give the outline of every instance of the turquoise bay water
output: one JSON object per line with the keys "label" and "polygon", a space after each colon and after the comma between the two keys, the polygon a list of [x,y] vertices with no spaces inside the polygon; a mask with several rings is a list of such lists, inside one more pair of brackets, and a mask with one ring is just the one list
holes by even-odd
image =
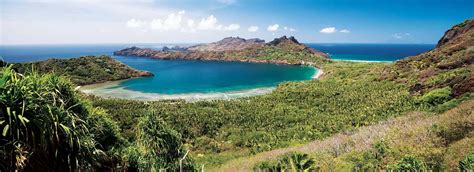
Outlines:
{"label": "turquoise bay water", "polygon": [[235,62],[204,61],[186,60],[159,60],[146,58],[126,57],[115,57],[121,61],[135,68],[149,71],[155,74],[155,77],[150,77],[133,79],[122,82],[115,87],[122,87],[129,90],[150,93],[175,94],[189,93],[222,92],[275,86],[284,81],[296,81],[309,80],[316,73],[316,69],[311,67],[292,66],[286,65],[258,64]]}
{"label": "turquoise bay water", "polygon": [[[168,60],[159,60],[144,58],[115,56],[116,59],[137,69],[150,71],[156,75],[153,77],[132,79],[117,83],[102,85],[89,90],[93,94],[114,97],[149,100],[168,98],[182,98],[199,99],[204,98],[241,97],[249,95],[256,95],[268,93],[280,82],[309,80],[318,70],[308,67],[265,64],[257,64],[234,62],[200,61]],[[6,62],[23,62],[45,60],[51,58],[68,58],[89,55],[112,55],[113,51],[132,46],[132,44],[78,44],[80,45],[22,45],[0,46],[0,55]],[[431,49],[436,45],[418,44],[306,44],[329,54],[332,59],[341,60],[372,61],[392,61],[424,52]],[[159,49],[166,44],[133,44],[140,47],[153,48]]]}

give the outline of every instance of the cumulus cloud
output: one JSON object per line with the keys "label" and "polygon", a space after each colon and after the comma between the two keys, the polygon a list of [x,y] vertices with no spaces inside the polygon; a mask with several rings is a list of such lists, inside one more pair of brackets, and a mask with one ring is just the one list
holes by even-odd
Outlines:
{"label": "cumulus cloud", "polygon": [[342,33],[350,33],[350,30],[346,29],[343,29],[339,31]]}
{"label": "cumulus cloud", "polygon": [[191,32],[195,32],[199,30],[204,31],[210,30],[227,31],[235,31],[240,29],[240,25],[236,23],[233,23],[226,26],[220,24],[218,20],[214,15],[210,15],[197,21],[191,18],[185,16],[186,12],[184,11],[178,11],[180,12],[170,13],[166,17],[162,18],[156,18],[149,21],[142,20],[136,19],[131,19],[126,23],[127,27],[134,28],[145,28],[147,26],[153,30],[160,31],[172,31]]}
{"label": "cumulus cloud", "polygon": [[279,27],[279,25],[277,24],[273,24],[275,25],[269,25],[267,28],[268,31],[273,32],[277,31]]}
{"label": "cumulus cloud", "polygon": [[249,32],[255,32],[259,30],[259,27],[257,26],[250,26],[248,29]]}
{"label": "cumulus cloud", "polygon": [[183,16],[185,13],[185,11],[180,11],[177,13],[172,13],[167,16],[167,18],[163,19],[156,19],[152,20],[151,24],[151,28],[155,30],[165,30],[163,31],[172,30],[176,30],[181,29],[181,25]]}
{"label": "cumulus cloud", "polygon": [[238,24],[231,24],[223,29],[226,31],[234,31],[240,29],[240,25]]}
{"label": "cumulus cloud", "polygon": [[[217,18],[212,15],[211,15],[206,18],[201,19],[201,20],[198,25],[197,28],[197,29],[202,30],[209,30],[216,29],[220,26],[216,24],[218,23],[218,22]],[[222,27],[221,25],[220,27]]]}
{"label": "cumulus cloud", "polygon": [[328,34],[337,32],[336,28],[334,27],[326,27],[328,28],[324,28],[319,31],[322,33]]}
{"label": "cumulus cloud", "polygon": [[146,25],[148,23],[145,21],[135,19],[131,19],[126,22],[126,26],[130,28],[140,28]]}

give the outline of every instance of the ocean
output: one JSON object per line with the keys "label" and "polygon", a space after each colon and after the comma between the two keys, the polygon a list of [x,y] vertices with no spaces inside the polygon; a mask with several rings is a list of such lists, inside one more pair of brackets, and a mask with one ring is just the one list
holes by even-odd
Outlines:
{"label": "ocean", "polygon": [[[175,60],[161,60],[144,58],[117,56],[112,56],[118,60],[139,70],[146,70],[154,73],[155,77],[143,78],[138,78],[96,88],[90,92],[111,96],[118,95],[125,96],[125,92],[138,95],[135,99],[153,99],[170,95],[177,95],[193,98],[218,94],[222,97],[229,97],[243,95],[241,91],[262,94],[271,90],[280,83],[288,81],[297,81],[310,80],[317,71],[315,68],[307,67],[267,64],[257,64],[237,62],[199,61]],[[112,55],[114,51],[131,46],[135,46],[159,49],[164,46],[169,46],[174,44],[70,44],[66,45],[16,45],[0,46],[0,55],[3,60],[12,63],[45,60],[51,58],[69,58],[90,55]],[[432,49],[436,45],[422,44],[306,44],[329,54],[332,59],[337,60],[391,62],[408,56],[412,56]],[[228,94],[220,95],[227,92]],[[169,98],[176,98],[175,96]]]}

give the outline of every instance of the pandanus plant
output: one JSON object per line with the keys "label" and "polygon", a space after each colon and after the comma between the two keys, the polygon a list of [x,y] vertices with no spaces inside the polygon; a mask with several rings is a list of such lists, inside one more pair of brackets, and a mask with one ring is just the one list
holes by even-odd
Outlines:
{"label": "pandanus plant", "polygon": [[88,112],[86,105],[83,104],[74,91],[73,86],[69,81],[55,75],[37,75],[34,71],[27,75],[23,75],[15,72],[11,67],[4,67],[0,74],[0,127],[1,133],[0,138],[1,168],[9,171],[14,170],[31,169],[54,170],[64,171],[78,168],[82,162],[81,160],[88,145],[93,148],[93,140],[85,134],[87,130],[85,119]]}

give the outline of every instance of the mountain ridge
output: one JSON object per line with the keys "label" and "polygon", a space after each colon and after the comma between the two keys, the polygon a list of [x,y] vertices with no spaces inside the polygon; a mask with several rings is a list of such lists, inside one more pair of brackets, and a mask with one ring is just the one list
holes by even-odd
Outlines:
{"label": "mountain ridge", "polygon": [[293,65],[315,65],[331,61],[326,54],[300,43],[293,37],[283,36],[267,43],[263,40],[255,38],[253,39],[245,39],[237,37],[227,37],[220,41],[207,44],[196,45],[177,51],[154,50],[149,48],[143,48],[133,47],[127,48],[114,52],[114,55],[125,56],[134,56],[161,59],[207,60],[230,61],[235,61],[257,63],[288,64]]}

